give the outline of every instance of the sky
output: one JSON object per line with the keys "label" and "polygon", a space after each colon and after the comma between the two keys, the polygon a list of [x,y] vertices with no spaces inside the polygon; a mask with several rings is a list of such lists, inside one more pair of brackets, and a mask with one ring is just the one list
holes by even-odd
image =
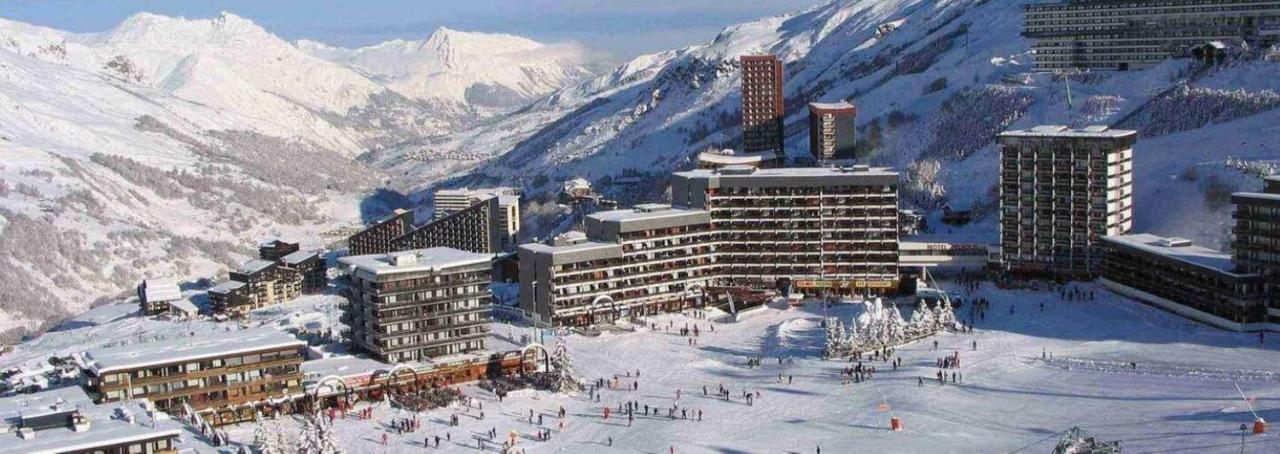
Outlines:
{"label": "sky", "polygon": [[0,17],[75,32],[95,32],[108,30],[132,14],[143,11],[172,16],[207,19],[225,10],[252,20],[286,40],[307,39],[345,47],[365,46],[396,38],[422,39],[442,25],[456,30],[509,33],[549,42],[575,41],[621,58],[711,41],[724,26],[768,16],[796,11],[826,0],[365,0],[361,1],[319,0],[0,0]]}

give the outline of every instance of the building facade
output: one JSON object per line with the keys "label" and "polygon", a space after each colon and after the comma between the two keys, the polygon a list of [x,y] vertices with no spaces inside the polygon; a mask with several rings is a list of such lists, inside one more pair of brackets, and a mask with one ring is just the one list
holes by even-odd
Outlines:
{"label": "building facade", "polygon": [[856,152],[856,123],[857,108],[850,103],[841,101],[833,103],[809,103],[808,108],[810,139],[809,144],[811,153],[818,162],[838,161],[847,161],[851,162],[857,159]]}
{"label": "building facade", "polygon": [[1264,281],[1260,275],[1237,271],[1229,254],[1193,245],[1189,240],[1174,238],[1163,238],[1148,234],[1104,236],[1101,243],[1105,254],[1101,269],[1101,282],[1111,290],[1192,319],[1220,328],[1238,331],[1255,331],[1267,329],[1267,312]]}
{"label": "building facade", "polygon": [[300,244],[288,242],[278,239],[274,239],[263,242],[259,246],[259,258],[263,260],[272,261],[278,261],[285,256],[300,251]]}
{"label": "building facade", "polygon": [[1136,131],[1115,130],[1102,126],[1093,126],[1082,129],[1069,129],[1063,126],[1040,126],[1027,130],[1006,131],[998,135],[997,148],[1000,158],[1000,241],[1003,266],[1009,271],[1016,273],[1086,278],[1096,275],[1102,255],[1097,242],[1102,236],[1128,234],[1132,225],[1132,149],[1137,137]]}
{"label": "building facade", "polygon": [[316,251],[296,251],[280,258],[278,262],[282,267],[291,269],[301,276],[301,292],[305,294],[323,293],[327,286],[327,269],[325,259]]}
{"label": "building facade", "polygon": [[759,55],[757,56],[742,56],[740,60],[742,68],[742,115],[743,151],[747,153],[772,153],[778,162],[785,158],[783,121],[785,117],[784,102],[785,93],[783,87],[784,80],[783,65],[775,55]]}
{"label": "building facade", "polygon": [[[145,399],[124,403],[96,405],[80,386],[67,386],[28,394],[21,393],[0,398],[0,453],[43,454],[129,454],[136,453],[159,454],[172,454],[199,447],[212,447],[197,440],[180,441],[180,436],[184,434],[183,423],[159,412]],[[133,415],[132,419],[123,418],[118,415],[123,410]]]}
{"label": "building facade", "polygon": [[413,211],[397,209],[394,213],[377,221],[373,224],[354,234],[348,240],[348,255],[363,255],[393,252],[392,241],[413,230],[415,219]]}
{"label": "building facade", "polygon": [[497,199],[496,213],[491,215],[499,236],[494,250],[484,252],[495,252],[514,249],[520,230],[520,209],[521,195],[518,189],[507,187],[498,187],[494,188],[474,189],[467,188],[438,190],[434,195],[435,210],[433,220],[439,220],[495,198]]}
{"label": "building facade", "polygon": [[496,253],[504,250],[503,227],[500,218],[502,210],[499,197],[492,197],[418,227],[392,241],[391,246],[392,251],[404,251],[437,247],[445,247],[478,253]]}
{"label": "building facade", "polygon": [[163,412],[182,414],[184,402],[214,425],[250,420],[270,402],[284,402],[301,395],[302,387],[301,365],[307,344],[286,333],[270,328],[255,328],[249,330],[217,332],[182,339],[178,342],[164,341],[129,344],[92,350],[84,354],[84,369],[90,396],[98,403],[123,401],[141,398],[149,399]]}
{"label": "building facade", "polygon": [[864,166],[845,167],[759,169],[733,168],[679,172],[672,175],[672,205],[709,211],[711,226],[717,233],[716,248],[717,277],[723,285],[792,289],[808,293],[852,294],[891,294],[897,287],[898,239],[897,172]]}
{"label": "building facade", "polygon": [[230,280],[209,290],[210,302],[216,312],[231,315],[242,316],[253,310],[289,301],[302,295],[304,276],[295,269],[276,262],[257,259],[246,263],[239,269],[230,273]]}
{"label": "building facade", "polygon": [[669,205],[645,204],[631,209],[605,211],[589,215],[585,220],[586,235],[563,236],[552,245],[524,244],[518,250],[520,281],[520,308],[539,325],[578,326],[612,322],[632,316],[680,310],[701,305],[706,287],[715,274],[716,233],[711,229],[709,211],[673,208]]}
{"label": "building facade", "polygon": [[346,335],[352,346],[386,362],[413,362],[454,354],[483,350],[489,330],[491,295],[489,290],[492,256],[442,247],[383,254],[344,257],[338,260],[346,270],[349,281],[346,292],[348,301],[344,309],[343,320],[350,328]]}
{"label": "building facade", "polygon": [[1280,177],[1267,177],[1263,192],[1242,192],[1233,194],[1231,198],[1235,208],[1233,215],[1235,222],[1233,229],[1232,254],[1237,267],[1244,271],[1262,275],[1268,286],[1267,310],[1268,322],[1272,324],[1273,329],[1280,328]]}
{"label": "building facade", "polygon": [[1135,69],[1151,66],[1173,56],[1189,55],[1194,49],[1213,42],[1243,42],[1258,46],[1275,43],[1280,32],[1280,0],[1162,0],[1156,1],[1069,0],[1055,3],[1031,3],[1023,6],[1023,36],[1033,40],[1034,69],[1044,71],[1067,69],[1120,70]]}
{"label": "building facade", "polygon": [[181,290],[175,282],[168,280],[149,279],[142,282],[137,289],[141,310],[144,315],[156,315],[168,313],[171,303],[182,299]]}

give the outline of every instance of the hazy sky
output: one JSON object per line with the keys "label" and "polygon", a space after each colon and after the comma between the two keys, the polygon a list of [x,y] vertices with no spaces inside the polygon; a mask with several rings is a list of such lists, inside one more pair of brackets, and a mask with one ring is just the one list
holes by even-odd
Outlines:
{"label": "hazy sky", "polygon": [[724,26],[761,17],[794,11],[826,0],[375,0],[353,1],[321,0],[0,0],[0,17],[78,32],[106,31],[135,12],[146,11],[167,15],[200,18],[212,17],[225,10],[250,19],[287,40],[305,38],[348,47],[368,45],[394,38],[421,39],[441,25],[460,30],[511,33],[546,41],[576,41],[623,58],[710,40]]}

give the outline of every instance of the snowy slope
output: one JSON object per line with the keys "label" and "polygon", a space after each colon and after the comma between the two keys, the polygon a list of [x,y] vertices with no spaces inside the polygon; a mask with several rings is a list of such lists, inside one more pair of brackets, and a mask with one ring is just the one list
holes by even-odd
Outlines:
{"label": "snowy slope", "polygon": [[363,48],[347,49],[305,40],[298,41],[296,45],[300,50],[314,56],[349,66],[384,83],[389,87],[410,98],[452,103],[488,110],[507,110],[592,75],[604,61],[583,47],[575,44],[546,44],[513,35],[464,32],[441,27],[424,40],[394,40]]}
{"label": "snowy slope", "polygon": [[[1073,76],[1073,103],[1067,105],[1065,81],[1049,74],[1030,75],[1030,42],[1019,35],[1023,1],[949,0],[841,0],[795,13],[728,27],[707,44],[638,58],[611,73],[567,87],[520,111],[445,138],[411,142],[366,157],[376,166],[423,176],[425,183],[467,184],[522,183],[534,192],[554,190],[560,180],[582,175],[599,183],[619,175],[644,175],[655,189],[662,187],[667,171],[690,166],[689,157],[710,146],[739,147],[739,54],[769,52],[782,56],[786,65],[787,145],[790,156],[808,156],[805,102],[848,100],[859,106],[860,137],[878,152],[874,161],[904,170],[904,199],[929,210],[948,204],[991,212],[995,183],[994,134],[1004,129],[1054,123],[1078,125],[1116,123],[1145,133],[1137,149],[1137,227],[1221,245],[1227,216],[1196,216],[1204,206],[1217,215],[1225,214],[1217,196],[1225,187],[1256,188],[1258,179],[1224,167],[1228,156],[1253,160],[1280,160],[1272,135],[1257,132],[1275,112],[1279,64],[1257,58],[1204,72],[1185,59],[1144,71]],[[1141,199],[1173,192],[1184,210],[1168,210]],[[1206,148],[1191,139],[1240,136],[1243,144]],[[994,215],[963,232],[995,240]],[[1195,162],[1212,181],[1171,178]],[[605,185],[604,192],[629,202],[630,195],[659,193]],[[937,172],[929,172],[921,162],[937,162]],[[457,172],[473,168],[471,175],[457,179]]]}

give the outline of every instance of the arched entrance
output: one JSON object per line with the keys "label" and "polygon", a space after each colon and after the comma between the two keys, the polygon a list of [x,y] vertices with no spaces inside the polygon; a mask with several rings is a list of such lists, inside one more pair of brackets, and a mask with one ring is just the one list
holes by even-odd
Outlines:
{"label": "arched entrance", "polygon": [[[521,372],[551,372],[550,357],[550,353],[544,346],[538,343],[532,343],[521,348]],[[530,371],[525,369],[526,365],[530,362],[534,364],[534,370]],[[538,363],[541,363],[541,370],[538,370]]]}
{"label": "arched entrance", "polygon": [[615,307],[615,301],[610,295],[600,295],[595,298],[590,305],[589,312],[589,324],[611,323],[618,319],[619,314]]}

